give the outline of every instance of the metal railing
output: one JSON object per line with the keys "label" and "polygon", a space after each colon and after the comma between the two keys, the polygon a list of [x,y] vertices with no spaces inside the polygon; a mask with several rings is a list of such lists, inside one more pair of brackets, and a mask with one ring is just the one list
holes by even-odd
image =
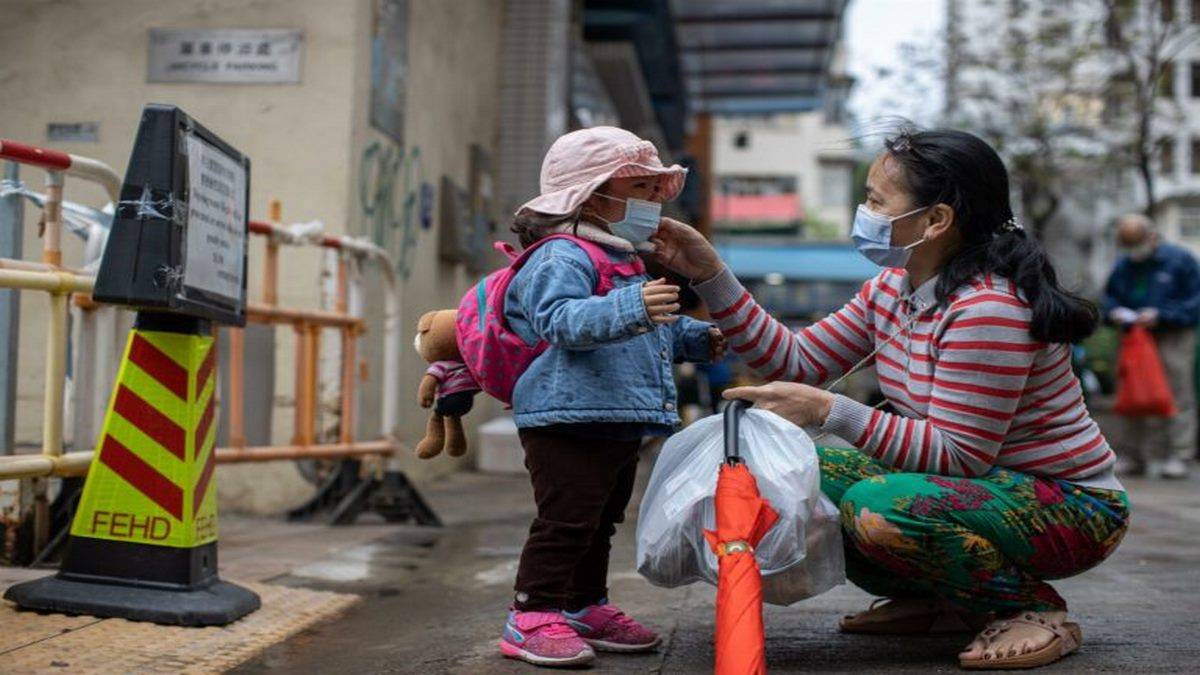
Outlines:
{"label": "metal railing", "polygon": [[[216,449],[216,463],[231,463],[299,459],[323,459],[392,454],[399,449],[396,424],[399,378],[399,290],[393,266],[385,251],[372,243],[351,237],[289,228],[281,224],[279,202],[272,202],[269,221],[250,221],[250,232],[267,240],[262,301],[247,303],[247,322],[275,326],[291,326],[297,335],[294,433],[290,445],[246,447],[243,411],[245,377],[243,328],[230,328],[229,400],[227,406],[230,446]],[[28,478],[79,476],[87,473],[93,457],[93,451],[64,452],[63,431],[67,346],[67,314],[70,297],[84,312],[100,306],[90,298],[96,277],[62,266],[61,240],[63,175],[73,175],[102,185],[115,203],[119,199],[120,179],[109,166],[92,159],[0,139],[0,158],[41,168],[47,172],[42,255],[41,263],[0,258],[0,288],[40,291],[50,294],[40,454],[0,456],[0,480]],[[354,438],[355,381],[358,338],[366,331],[362,319],[349,313],[348,298],[351,292],[351,267],[374,263],[382,272],[386,288],[385,299],[382,416],[379,438],[363,441]],[[278,301],[279,253],[282,246],[315,246],[339,252],[335,309],[331,311],[282,307]],[[316,422],[321,329],[338,329],[342,338],[339,435],[336,443],[317,443]],[[49,520],[45,481],[34,481],[34,547],[41,548],[48,538]]]}

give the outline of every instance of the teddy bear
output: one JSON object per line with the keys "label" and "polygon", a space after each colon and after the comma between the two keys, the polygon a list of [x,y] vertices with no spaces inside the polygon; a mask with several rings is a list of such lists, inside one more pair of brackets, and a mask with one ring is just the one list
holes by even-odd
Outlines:
{"label": "teddy bear", "polygon": [[426,313],[420,318],[414,344],[417,351],[426,362],[431,364],[422,378],[418,390],[419,403],[423,408],[432,409],[425,436],[416,446],[416,455],[422,459],[433,458],[444,451],[452,457],[462,456],[467,451],[467,442],[461,418],[472,409],[475,395],[481,389],[463,361],[457,345],[456,332],[457,310],[438,310]]}

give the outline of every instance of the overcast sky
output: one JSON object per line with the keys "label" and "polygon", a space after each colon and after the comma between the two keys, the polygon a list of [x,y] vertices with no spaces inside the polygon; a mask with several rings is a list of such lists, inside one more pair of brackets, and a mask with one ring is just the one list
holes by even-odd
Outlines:
{"label": "overcast sky", "polygon": [[940,86],[933,73],[925,73],[924,82],[913,82],[913,77],[905,75],[883,79],[878,74],[879,68],[895,71],[900,60],[899,51],[901,44],[907,42],[927,45],[930,50],[939,51],[944,32],[945,0],[851,0],[845,16],[845,36],[847,48],[847,70],[858,80],[849,103],[851,111],[866,128],[853,130],[858,133],[870,130],[872,122],[884,118],[900,116],[925,124],[933,122],[931,117],[941,106]]}

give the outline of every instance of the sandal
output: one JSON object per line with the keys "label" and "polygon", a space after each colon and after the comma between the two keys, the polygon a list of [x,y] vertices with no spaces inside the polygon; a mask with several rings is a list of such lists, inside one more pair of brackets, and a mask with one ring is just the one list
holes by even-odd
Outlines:
{"label": "sandal", "polygon": [[852,615],[843,616],[839,624],[841,631],[847,633],[885,635],[936,634],[979,631],[993,619],[993,615],[972,614],[938,598],[881,598],[872,602],[868,610]]}
{"label": "sandal", "polygon": [[[1078,624],[1066,621],[1066,611],[1039,612],[1027,611],[1013,617],[995,621],[982,631],[959,656],[960,665],[966,669],[1020,669],[1040,667],[1055,662],[1077,650],[1082,643],[1082,633]],[[1046,633],[1051,633],[1052,640],[1033,650],[1032,645],[1045,638]]]}

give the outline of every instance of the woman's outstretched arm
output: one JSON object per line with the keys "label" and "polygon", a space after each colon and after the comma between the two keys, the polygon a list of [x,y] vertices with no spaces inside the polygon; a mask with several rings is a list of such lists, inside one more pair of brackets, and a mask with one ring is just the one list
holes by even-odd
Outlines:
{"label": "woman's outstretched arm", "polygon": [[665,217],[654,240],[658,262],[693,280],[693,287],[703,300],[735,353],[767,381],[786,380],[817,384],[828,381],[846,372],[871,351],[874,343],[871,294],[878,279],[869,281],[847,305],[825,319],[795,334],[764,311],[726,267],[711,244],[690,226]]}
{"label": "woman's outstretched arm", "polygon": [[714,320],[729,341],[730,349],[767,381],[785,380],[817,385],[827,382],[847,372],[870,353],[874,344],[871,295],[876,279],[866,282],[862,288],[844,307],[822,320],[795,333],[766,313],[727,268],[714,278],[694,285],[694,289],[706,303]]}

